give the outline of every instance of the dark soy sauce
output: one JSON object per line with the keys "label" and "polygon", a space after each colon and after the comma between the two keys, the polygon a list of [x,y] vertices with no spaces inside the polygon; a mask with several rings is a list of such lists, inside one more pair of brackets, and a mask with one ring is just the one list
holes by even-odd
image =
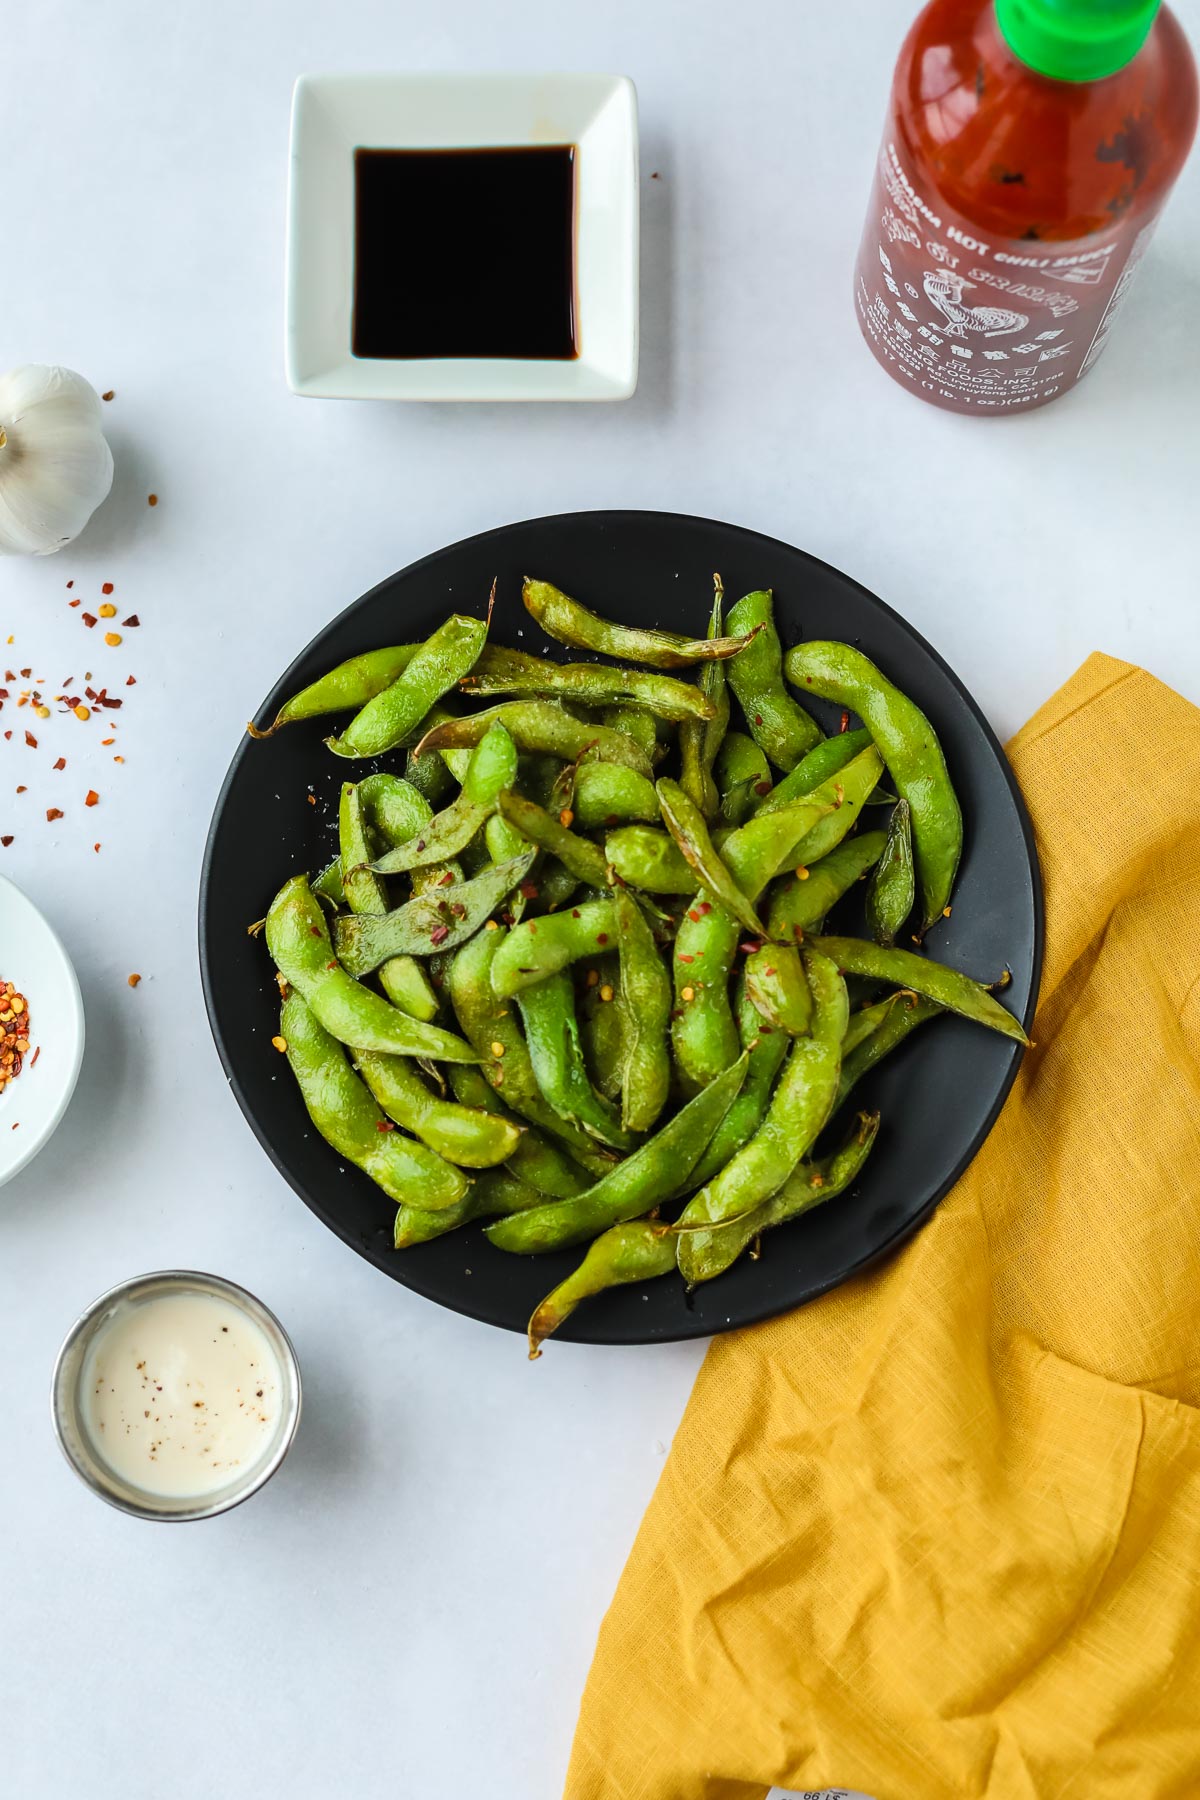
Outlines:
{"label": "dark soy sauce", "polygon": [[388,359],[445,358],[574,359],[578,354],[575,285],[575,149],[574,145],[437,150],[355,150],[356,219],[352,349],[357,357]]}

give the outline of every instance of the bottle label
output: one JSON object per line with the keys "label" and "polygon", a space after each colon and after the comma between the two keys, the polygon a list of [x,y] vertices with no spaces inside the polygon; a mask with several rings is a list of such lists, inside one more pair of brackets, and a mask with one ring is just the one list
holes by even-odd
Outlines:
{"label": "bottle label", "polygon": [[1154,229],[1154,219],[1135,234],[1127,224],[1075,242],[989,239],[919,188],[897,142],[889,134],[882,146],[856,277],[856,301],[863,330],[880,361],[929,400],[949,402],[963,410],[1013,411],[1046,401],[1075,384],[1100,353]]}
{"label": "bottle label", "polygon": [[765,1800],[872,1800],[871,1796],[866,1795],[857,1790],[836,1787],[817,1790],[787,1790],[772,1788]]}

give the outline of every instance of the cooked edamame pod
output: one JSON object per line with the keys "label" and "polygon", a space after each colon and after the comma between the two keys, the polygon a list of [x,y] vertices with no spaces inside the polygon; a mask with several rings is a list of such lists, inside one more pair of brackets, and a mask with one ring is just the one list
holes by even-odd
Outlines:
{"label": "cooked edamame pod", "polygon": [[738,920],[749,931],[760,936],[766,936],[766,928],[759,919],[754,906],[722,859],[713,843],[703,816],[677,783],[663,777],[656,784],[663,819],[682,854],[702,884],[707,896]]}
{"label": "cooked edamame pod", "polygon": [[902,798],[893,809],[888,828],[885,848],[868,884],[865,900],[866,920],[872,936],[878,944],[891,947],[911,912],[916,899],[910,821],[910,802]]}
{"label": "cooked edamame pod", "polygon": [[768,1026],[746,994],[744,972],[737,984],[735,1007],[741,1044],[748,1057],[746,1078],[691,1175],[691,1184],[699,1188],[724,1166],[758,1128],[765,1114],[775,1079],[786,1055],[790,1041],[786,1034]]}
{"label": "cooked edamame pod", "polygon": [[714,708],[695,685],[668,676],[599,663],[561,664],[525,652],[485,645],[472,671],[459,685],[473,695],[488,697],[505,694],[529,698],[555,698],[597,708],[607,705],[636,706],[667,720],[708,720],[714,716]]}
{"label": "cooked edamame pod", "polygon": [[608,1101],[620,1101],[625,1057],[625,1009],[620,991],[619,960],[615,953],[588,959],[585,984],[578,992],[577,1007],[581,1040],[588,1075],[598,1092]]}
{"label": "cooked edamame pod", "polygon": [[740,1216],[777,1191],[807,1153],[831,1113],[837,1092],[842,1043],[848,1015],[845,985],[836,963],[818,952],[806,948],[803,962],[814,1000],[811,1036],[795,1038],[761,1126],[741,1149],[687,1205],[679,1224],[715,1223]]}
{"label": "cooked edamame pod", "polygon": [[622,626],[598,616],[548,582],[525,579],[522,596],[527,609],[550,637],[569,645],[662,669],[672,669],[713,658],[729,658],[743,649],[747,638],[714,638],[694,640],[673,633]]}
{"label": "cooked edamame pod", "polygon": [[[714,658],[703,665],[697,682],[698,690],[712,708],[710,717],[702,721],[695,719],[682,723],[679,735],[681,767],[680,784],[708,821],[716,820],[721,800],[713,776],[713,765],[726,733],[730,712],[725,662]],[[707,637],[714,640],[722,635],[723,589],[719,575],[714,575],[714,596]]]}
{"label": "cooked edamame pod", "polygon": [[441,1099],[430,1091],[407,1058],[360,1051],[356,1059],[359,1072],[386,1115],[450,1162],[466,1168],[488,1168],[507,1161],[513,1156],[522,1135],[521,1127],[503,1117]]}
{"label": "cooked edamame pod", "polygon": [[[811,867],[846,838],[859,822],[863,809],[876,785],[883,766],[880,755],[873,746],[861,752],[837,774],[818,786],[807,798],[809,802],[825,801],[828,809],[806,838],[795,847],[794,858],[797,866]],[[770,811],[754,815],[756,819],[774,816]]]}
{"label": "cooked edamame pod", "polygon": [[908,989],[950,1010],[1010,1037],[1024,1046],[1030,1042],[1020,1022],[995,999],[985,986],[953,968],[905,950],[882,947],[853,937],[814,937],[807,940],[810,947],[833,959],[842,971],[877,978]]}
{"label": "cooked edamame pod", "polygon": [[615,705],[602,708],[600,715],[600,724],[607,729],[616,731],[630,738],[644,756],[648,765],[655,763],[663,752],[663,747],[659,745],[654,719],[649,713],[633,707]]}
{"label": "cooked edamame pod", "polygon": [[802,936],[805,931],[816,928],[833,906],[877,861],[883,850],[886,836],[881,830],[848,837],[810,867],[799,865],[803,872],[782,878],[773,892],[767,916],[770,935],[777,942]]}
{"label": "cooked edamame pod", "polygon": [[552,976],[580,957],[618,948],[616,917],[611,900],[585,902],[553,915],[526,920],[511,929],[497,947],[491,966],[492,987],[497,998],[504,1001],[524,988]]}
{"label": "cooked edamame pod", "polygon": [[377,649],[349,659],[305,687],[286,701],[268,727],[260,729],[250,722],[247,729],[253,739],[266,739],[287,724],[339,711],[358,709],[394,682],[409,665],[420,646],[410,644]]}
{"label": "cooked edamame pod", "polygon": [[791,1175],[778,1192],[743,1217],[711,1229],[680,1233],[677,1247],[677,1264],[689,1288],[723,1273],[763,1233],[839,1196],[855,1181],[867,1159],[878,1133],[879,1114],[860,1114],[846,1142],[836,1153],[816,1164],[804,1164]]}
{"label": "cooked edamame pod", "polygon": [[412,1205],[401,1205],[397,1213],[394,1229],[394,1249],[403,1250],[434,1239],[480,1218],[501,1216],[544,1203],[545,1196],[521,1180],[500,1170],[488,1170],[475,1179],[462,1200],[439,1212]]}
{"label": "cooked edamame pod", "polygon": [[453,614],[415,653],[399,677],[363,706],[341,735],[325,740],[333,753],[346,757],[363,757],[377,755],[399,746],[425,717],[431,706],[469,671],[487,637],[488,621]]}
{"label": "cooked edamame pod", "polygon": [[342,866],[340,854],[329,862],[311,882],[313,893],[328,901],[335,907],[342,905],[345,899],[342,878]]}
{"label": "cooked edamame pod", "polygon": [[651,1279],[670,1273],[675,1267],[674,1244],[652,1220],[638,1220],[613,1227],[593,1244],[578,1269],[565,1279],[539,1305],[528,1322],[529,1360],[541,1356],[541,1343],[555,1332],[583,1300],[612,1287]]}
{"label": "cooked edamame pod", "polygon": [[928,998],[909,994],[896,995],[891,1001],[882,1003],[885,1010],[874,1030],[848,1047],[844,1041],[842,1067],[836,1104],[840,1105],[863,1076],[902,1042],[914,1030],[946,1009]]}
{"label": "cooked edamame pod", "polygon": [[320,1024],[337,1040],[356,1049],[390,1052],[435,1060],[476,1062],[479,1056],[463,1040],[431,1024],[408,1017],[377,994],[357,983],[335,958],[322,907],[312,893],[305,876],[298,875],[290,879],[274,898],[266,920],[266,941],[275,965],[306,1002]]}
{"label": "cooked edamame pod", "polygon": [[448,980],[451,1002],[463,1032],[479,1054],[483,1075],[511,1110],[563,1144],[581,1166],[595,1176],[604,1175],[614,1162],[582,1129],[561,1118],[541,1095],[525,1041],[507,999],[497,999],[492,990],[492,966],[507,934],[502,926],[493,931],[484,930],[459,949],[451,962]]}
{"label": "cooked edamame pod", "polygon": [[392,956],[403,954],[425,955],[452,950],[479,930],[509,892],[525,878],[537,853],[532,850],[501,865],[490,865],[472,880],[438,887],[383,915],[339,917],[333,924],[336,952],[352,976],[365,976]]}
{"label": "cooked edamame pod", "polygon": [[634,1135],[622,1127],[616,1109],[598,1094],[588,1078],[580,1044],[573,985],[569,974],[563,971],[519,991],[515,997],[522,1019],[528,1051],[540,1094],[561,1118],[581,1127],[607,1148],[625,1151],[633,1146]]}
{"label": "cooked edamame pod", "polygon": [[775,810],[811,793],[834,776],[872,743],[871,735],[865,729],[840,733],[824,740],[807,753],[790,773],[758,800],[753,811]]}
{"label": "cooked edamame pod", "polygon": [[313,1125],[339,1155],[371,1177],[389,1198],[400,1204],[419,1200],[430,1212],[454,1205],[468,1193],[467,1177],[424,1145],[390,1129],[364,1083],[352,1072],[340,1043],[323,1026],[297,990],[283,1004],[279,1026],[287,1057]]}
{"label": "cooked edamame pod", "polygon": [[740,731],[730,730],[726,734],[714,764],[714,778],[720,799],[720,813],[723,820],[732,825],[740,825],[772,791],[771,772],[766,756],[750,737]]}
{"label": "cooked edamame pod", "polygon": [[773,596],[770,590],[757,590],[740,599],[729,614],[729,629],[736,634],[750,634],[750,640],[728,666],[729,683],[742,707],[751,734],[772,762],[785,771],[792,770],[806,753],[822,740],[822,732],[814,719],[785,690],[782,675],[782,648],[773,615]]}
{"label": "cooked edamame pod", "polygon": [[[353,913],[382,914],[388,910],[388,896],[383,882],[366,867],[372,854],[360,791],[353,783],[344,783],[339,804],[339,840],[343,895]],[[424,971],[414,957],[402,955],[390,959],[378,969],[380,982],[389,1000],[410,1016],[429,1022],[436,1018],[439,1008],[437,998]]]}
{"label": "cooked edamame pod", "polygon": [[734,1099],[746,1073],[746,1057],[741,1058],[700,1094],[687,1103],[669,1123],[584,1194],[531,1210],[519,1220],[505,1221],[487,1230],[490,1241],[505,1251],[518,1254],[539,1254],[581,1243],[621,1221],[632,1219],[664,1202],[685,1185],[692,1170]]}
{"label": "cooked edamame pod", "polygon": [[[565,1151],[551,1142],[534,1126],[527,1124],[519,1132],[518,1141],[506,1165],[513,1177],[536,1190],[541,1197],[566,1197],[584,1191],[591,1183],[591,1177]],[[517,1124],[479,1067],[468,1065],[452,1065],[448,1071],[451,1088],[460,1106],[487,1111],[500,1119]]]}
{"label": "cooked edamame pod", "polygon": [[495,721],[504,724],[521,752],[549,754],[570,762],[584,756],[629,767],[649,778],[651,771],[650,759],[625,732],[581,722],[553,702],[530,700],[505,702],[484,712],[442,722],[426,734],[417,750],[472,748]]}
{"label": "cooked edamame pod", "polygon": [[650,1131],[665,1105],[670,1087],[669,1021],[672,1004],[671,982],[654,937],[634,897],[625,889],[617,889],[613,896],[620,960],[620,990],[623,1012],[622,1124],[632,1132]]}
{"label": "cooked edamame pod", "polygon": [[765,1021],[776,1030],[791,1036],[802,1035],[809,1030],[812,1018],[812,999],[798,949],[794,944],[767,944],[747,958],[745,969],[746,992],[752,1003]]}
{"label": "cooked edamame pod", "polygon": [[916,704],[892,684],[868,658],[850,645],[828,641],[811,641],[797,646],[786,656],[786,674],[795,687],[842,705],[860,716],[883,757],[900,797],[909,801],[923,928],[928,929],[943,913],[948,903],[962,850],[962,815],[939,741],[930,721]]}
{"label": "cooked edamame pod", "polygon": [[658,823],[660,816],[658,802],[653,783],[633,770],[609,763],[585,762],[578,766],[575,778],[573,806],[576,826],[584,830],[614,827],[627,822]]}
{"label": "cooked edamame pod", "polygon": [[572,814],[566,810],[557,818],[545,809],[512,790],[501,794],[498,803],[502,816],[526,838],[557,858],[576,880],[601,888],[608,882],[607,864],[604,853],[593,843],[568,828]]}
{"label": "cooked edamame pod", "polygon": [[[692,895],[696,888],[696,873],[673,838],[666,831],[643,825],[629,825],[610,832],[605,837],[605,857],[614,872],[629,886],[657,894]],[[661,816],[656,795],[656,817]]]}

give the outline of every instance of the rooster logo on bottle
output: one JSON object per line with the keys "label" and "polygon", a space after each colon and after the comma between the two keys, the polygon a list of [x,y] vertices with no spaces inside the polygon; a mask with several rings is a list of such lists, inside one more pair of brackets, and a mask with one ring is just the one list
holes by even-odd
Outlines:
{"label": "rooster logo on bottle", "polygon": [[948,270],[927,270],[923,277],[923,292],[947,321],[943,328],[946,336],[962,338],[971,333],[978,333],[990,338],[1021,332],[1029,323],[1028,316],[1010,309],[994,306],[968,306],[963,304],[965,288],[977,285]]}

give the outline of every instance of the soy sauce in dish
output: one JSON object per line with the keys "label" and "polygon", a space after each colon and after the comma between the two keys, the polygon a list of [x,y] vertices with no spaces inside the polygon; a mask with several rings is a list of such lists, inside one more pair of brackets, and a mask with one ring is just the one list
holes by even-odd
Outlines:
{"label": "soy sauce in dish", "polygon": [[435,150],[357,149],[355,153],[355,258],[352,346],[354,356],[379,359],[484,358],[567,360],[578,356],[575,280],[575,145]]}

